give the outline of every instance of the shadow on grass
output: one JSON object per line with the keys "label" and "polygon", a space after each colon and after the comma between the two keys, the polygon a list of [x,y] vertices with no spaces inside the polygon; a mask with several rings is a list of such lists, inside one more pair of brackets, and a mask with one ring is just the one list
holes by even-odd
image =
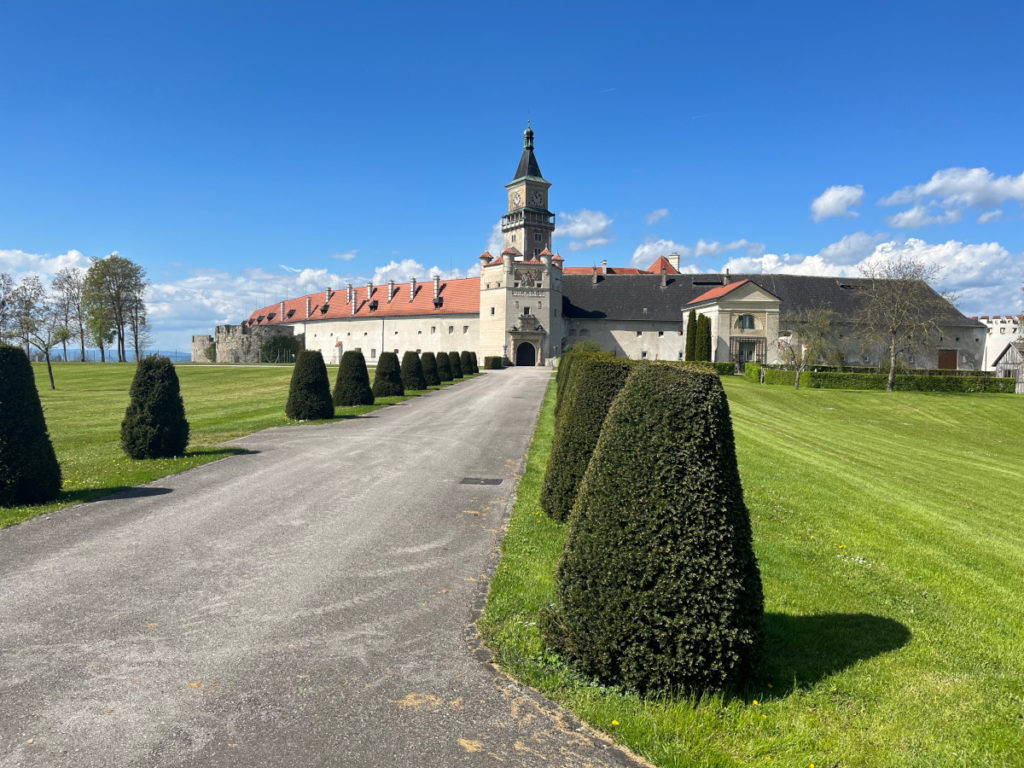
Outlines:
{"label": "shadow on grass", "polygon": [[910,640],[911,632],[905,625],[888,618],[861,613],[845,614],[792,615],[780,613],[767,613],[765,617],[766,627],[765,660],[762,676],[764,681],[772,683],[772,698],[784,696],[799,688],[809,688],[822,680],[859,662],[900,648]]}

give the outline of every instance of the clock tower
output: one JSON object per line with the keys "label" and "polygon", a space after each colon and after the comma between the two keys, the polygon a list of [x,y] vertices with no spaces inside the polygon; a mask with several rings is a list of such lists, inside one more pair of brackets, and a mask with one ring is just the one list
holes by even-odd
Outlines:
{"label": "clock tower", "polygon": [[506,214],[502,217],[501,224],[503,235],[503,250],[514,248],[528,260],[538,259],[541,253],[546,250],[550,251],[556,216],[548,210],[548,191],[551,184],[542,177],[534,152],[534,133],[529,125],[524,134],[524,149],[514,179],[506,185],[508,206]]}

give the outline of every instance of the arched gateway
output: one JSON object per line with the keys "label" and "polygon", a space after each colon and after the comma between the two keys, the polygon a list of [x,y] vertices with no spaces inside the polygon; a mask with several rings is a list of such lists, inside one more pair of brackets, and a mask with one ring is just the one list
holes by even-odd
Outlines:
{"label": "arched gateway", "polygon": [[529,342],[522,342],[517,347],[515,355],[515,366],[535,366],[537,359],[536,350],[533,344]]}

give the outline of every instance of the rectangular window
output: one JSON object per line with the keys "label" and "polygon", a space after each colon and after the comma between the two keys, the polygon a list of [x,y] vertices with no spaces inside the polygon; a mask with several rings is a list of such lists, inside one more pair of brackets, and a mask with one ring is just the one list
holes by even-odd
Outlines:
{"label": "rectangular window", "polygon": [[469,329],[469,327],[470,326],[467,325],[463,326],[463,332],[464,334],[468,333]]}
{"label": "rectangular window", "polygon": [[492,306],[490,309],[490,314],[493,316],[495,313],[495,307]]}
{"label": "rectangular window", "polygon": [[641,359],[646,359],[647,357],[647,353],[646,351],[642,351],[641,355]]}
{"label": "rectangular window", "polygon": [[542,236],[540,232],[536,233],[535,234],[535,241],[541,242],[540,241],[542,240]]}
{"label": "rectangular window", "polygon": [[664,331],[658,331],[658,335],[659,337],[663,337],[664,335]]}
{"label": "rectangular window", "polygon": [[450,325],[448,329],[449,334],[452,334],[454,330],[454,326],[452,326]]}
{"label": "rectangular window", "polygon": [[371,348],[371,353],[370,355],[371,359],[377,357],[376,350],[376,349]]}
{"label": "rectangular window", "polygon": [[531,314],[531,309],[529,306],[525,306],[522,314],[527,315],[527,316]]}
{"label": "rectangular window", "polygon": [[636,337],[641,337],[642,335],[642,331],[636,331]]}
{"label": "rectangular window", "polygon": [[436,332],[436,326],[431,326],[430,331],[431,334],[435,334]]}
{"label": "rectangular window", "polygon": [[516,235],[513,233],[511,236],[511,242],[516,242]]}

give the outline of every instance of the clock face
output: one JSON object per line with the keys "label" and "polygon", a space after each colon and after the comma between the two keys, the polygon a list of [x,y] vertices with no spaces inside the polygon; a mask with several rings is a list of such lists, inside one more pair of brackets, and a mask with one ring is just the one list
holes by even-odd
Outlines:
{"label": "clock face", "polygon": [[543,193],[538,190],[532,192],[530,199],[532,205],[539,206],[543,204]]}
{"label": "clock face", "polygon": [[517,191],[512,197],[512,201],[513,205],[517,206],[521,205],[522,199],[521,194]]}

